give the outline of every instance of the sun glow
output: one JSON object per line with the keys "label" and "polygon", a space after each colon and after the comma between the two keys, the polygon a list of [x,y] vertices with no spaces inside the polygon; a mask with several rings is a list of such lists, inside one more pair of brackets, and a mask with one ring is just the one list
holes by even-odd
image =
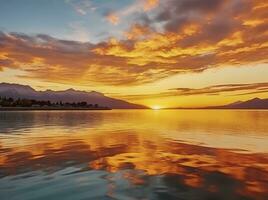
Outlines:
{"label": "sun glow", "polygon": [[157,105],[150,107],[154,110],[158,110],[162,109],[160,106]]}

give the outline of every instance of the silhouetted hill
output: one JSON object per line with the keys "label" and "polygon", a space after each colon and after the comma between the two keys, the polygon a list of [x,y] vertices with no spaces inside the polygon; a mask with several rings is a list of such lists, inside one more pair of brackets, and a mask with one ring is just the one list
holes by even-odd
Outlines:
{"label": "silhouetted hill", "polygon": [[265,99],[256,98],[246,101],[237,101],[233,103],[225,105],[217,106],[200,107],[190,108],[181,107],[169,108],[166,109],[268,109],[268,99]]}
{"label": "silhouetted hill", "polygon": [[265,99],[256,98],[246,101],[242,101],[226,105],[222,106],[219,106],[219,108],[223,108],[238,109],[268,109],[268,99]]}
{"label": "silhouetted hill", "polygon": [[5,97],[19,98],[23,98],[39,100],[44,100],[54,102],[79,102],[84,101],[90,104],[97,104],[111,108],[118,109],[143,109],[147,108],[146,106],[130,103],[126,101],[105,96],[104,94],[94,91],[89,92],[70,89],[62,91],[55,91],[51,90],[41,91],[37,91],[27,85],[14,84],[6,83],[0,83],[0,96]]}
{"label": "silhouetted hill", "polygon": [[268,99],[265,99],[256,98],[246,101],[238,101],[230,104],[219,106],[213,106],[205,107],[202,109],[268,109]]}

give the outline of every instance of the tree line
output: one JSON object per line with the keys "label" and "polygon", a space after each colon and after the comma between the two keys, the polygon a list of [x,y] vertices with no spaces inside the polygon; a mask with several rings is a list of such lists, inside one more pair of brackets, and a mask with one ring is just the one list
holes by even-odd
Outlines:
{"label": "tree line", "polygon": [[46,106],[53,107],[80,107],[99,108],[99,105],[97,104],[88,104],[88,103],[84,101],[80,102],[71,102],[73,103],[58,101],[60,102],[55,102],[40,100],[28,99],[24,98],[20,98],[16,99],[9,97],[10,98],[0,96],[0,106],[5,107],[42,107]]}

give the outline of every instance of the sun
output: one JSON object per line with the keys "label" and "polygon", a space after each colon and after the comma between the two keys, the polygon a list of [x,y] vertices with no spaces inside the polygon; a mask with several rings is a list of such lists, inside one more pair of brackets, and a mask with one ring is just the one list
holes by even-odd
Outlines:
{"label": "sun", "polygon": [[154,110],[160,110],[162,108],[160,106],[157,105],[150,107]]}

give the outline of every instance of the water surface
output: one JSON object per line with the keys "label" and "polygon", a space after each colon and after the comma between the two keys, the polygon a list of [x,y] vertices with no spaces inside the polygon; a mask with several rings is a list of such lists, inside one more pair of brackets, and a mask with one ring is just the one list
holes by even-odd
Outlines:
{"label": "water surface", "polygon": [[149,110],[113,110],[111,111],[46,111],[0,112],[0,199],[6,200],[51,199],[104,199],[148,199],[211,200],[268,200],[268,112],[255,110],[161,110],[157,111]]}

